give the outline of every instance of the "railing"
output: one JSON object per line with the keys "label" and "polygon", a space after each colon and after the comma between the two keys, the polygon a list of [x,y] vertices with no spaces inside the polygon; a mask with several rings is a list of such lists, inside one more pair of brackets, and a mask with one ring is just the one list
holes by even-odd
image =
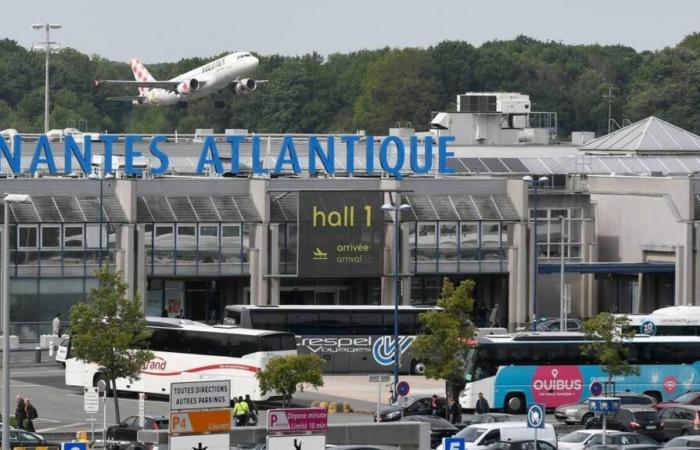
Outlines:
{"label": "railing", "polygon": [[52,334],[52,322],[10,322],[10,334],[18,336],[20,342],[39,342],[39,337],[43,334]]}

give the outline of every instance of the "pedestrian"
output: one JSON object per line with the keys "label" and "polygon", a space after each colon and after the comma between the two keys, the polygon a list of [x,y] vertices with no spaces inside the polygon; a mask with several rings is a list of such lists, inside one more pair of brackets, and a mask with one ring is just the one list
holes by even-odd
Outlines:
{"label": "pedestrian", "polygon": [[484,303],[481,303],[481,304],[478,310],[478,326],[481,327],[487,327],[488,325],[489,310],[488,309]]}
{"label": "pedestrian", "polygon": [[455,401],[454,397],[449,397],[449,419],[452,424],[460,424],[462,421],[461,411],[461,407],[457,401]]}
{"label": "pedestrian", "polygon": [[245,394],[245,401],[249,407],[249,411],[248,425],[256,426],[258,422],[258,409],[255,403],[251,399],[249,394]]}
{"label": "pedestrian", "polygon": [[161,312],[161,317],[166,318],[168,317],[168,313],[166,308],[163,308]]}
{"label": "pedestrian", "polygon": [[438,415],[439,409],[439,404],[437,395],[434,394],[431,399],[431,415],[436,416]]}
{"label": "pedestrian", "polygon": [[239,427],[240,426],[245,426],[245,411],[241,402],[238,398],[234,398],[234,404],[233,413],[235,422],[235,426]]}
{"label": "pedestrian", "polygon": [[61,322],[60,317],[60,313],[58,313],[54,318],[52,322],[52,334],[58,336],[56,337],[61,337],[60,328]]}
{"label": "pedestrian", "polygon": [[500,305],[496,304],[491,311],[489,319],[489,326],[493,328],[494,327],[496,327],[499,322],[499,306]]}
{"label": "pedestrian", "polygon": [[484,414],[489,413],[490,408],[487,400],[484,398],[482,393],[478,393],[478,399],[476,403],[475,412],[478,414]]}
{"label": "pedestrian", "polygon": [[246,402],[242,396],[239,396],[239,403],[241,406],[244,412],[243,422],[243,426],[247,426],[250,414],[250,407],[248,403]]}
{"label": "pedestrian", "polygon": [[19,395],[17,395],[16,400],[16,412],[15,410],[16,426],[17,428],[24,429],[24,424],[26,416],[24,399]]}
{"label": "pedestrian", "polygon": [[180,319],[184,319],[185,317],[184,311],[181,308],[180,311],[176,316],[176,318]]}
{"label": "pedestrian", "polygon": [[25,404],[25,431],[36,432],[34,427],[33,422],[38,417],[38,413],[36,409],[30,402],[29,398],[26,398],[24,402]]}

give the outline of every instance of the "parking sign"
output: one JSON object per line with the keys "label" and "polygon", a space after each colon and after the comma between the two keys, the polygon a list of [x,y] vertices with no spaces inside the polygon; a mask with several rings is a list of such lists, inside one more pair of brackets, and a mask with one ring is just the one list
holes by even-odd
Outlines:
{"label": "parking sign", "polygon": [[449,438],[443,438],[442,445],[443,450],[465,450],[465,440],[462,438],[458,438],[453,437]]}
{"label": "parking sign", "polygon": [[528,407],[527,416],[527,420],[528,428],[544,428],[545,422],[545,405],[541,404],[533,404]]}

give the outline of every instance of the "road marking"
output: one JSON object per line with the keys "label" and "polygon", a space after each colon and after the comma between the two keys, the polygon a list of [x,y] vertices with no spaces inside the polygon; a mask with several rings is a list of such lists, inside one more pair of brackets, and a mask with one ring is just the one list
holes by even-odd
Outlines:
{"label": "road marking", "polygon": [[34,422],[44,422],[57,423],[61,423],[61,421],[52,419],[40,418],[36,418],[38,419],[34,419]]}
{"label": "road marking", "polygon": [[85,425],[88,423],[84,422],[75,422],[77,423],[73,423],[55,427],[45,428],[37,430],[38,433],[45,432],[53,431],[67,428]]}

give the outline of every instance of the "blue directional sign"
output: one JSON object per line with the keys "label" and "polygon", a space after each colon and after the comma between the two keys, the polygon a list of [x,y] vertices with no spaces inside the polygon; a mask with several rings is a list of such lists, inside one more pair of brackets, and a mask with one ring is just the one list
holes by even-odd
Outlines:
{"label": "blue directional sign", "polygon": [[442,442],[442,446],[443,450],[465,450],[465,439],[452,437],[450,438],[443,438]]}
{"label": "blue directional sign", "polygon": [[87,450],[87,443],[83,442],[65,442],[61,444],[61,446],[62,450]]}
{"label": "blue directional sign", "polygon": [[545,404],[533,404],[528,407],[527,416],[527,422],[528,428],[544,428],[545,424]]}
{"label": "blue directional sign", "polygon": [[657,329],[656,330],[656,325],[650,320],[646,320],[640,324],[640,334],[648,335],[653,337],[656,333]]}
{"label": "blue directional sign", "polygon": [[398,395],[401,396],[407,396],[410,391],[410,387],[408,383],[404,381],[402,381],[397,384],[396,389]]}
{"label": "blue directional sign", "polygon": [[620,406],[620,399],[613,397],[590,397],[589,400],[589,410],[594,413],[613,413],[618,411]]}

